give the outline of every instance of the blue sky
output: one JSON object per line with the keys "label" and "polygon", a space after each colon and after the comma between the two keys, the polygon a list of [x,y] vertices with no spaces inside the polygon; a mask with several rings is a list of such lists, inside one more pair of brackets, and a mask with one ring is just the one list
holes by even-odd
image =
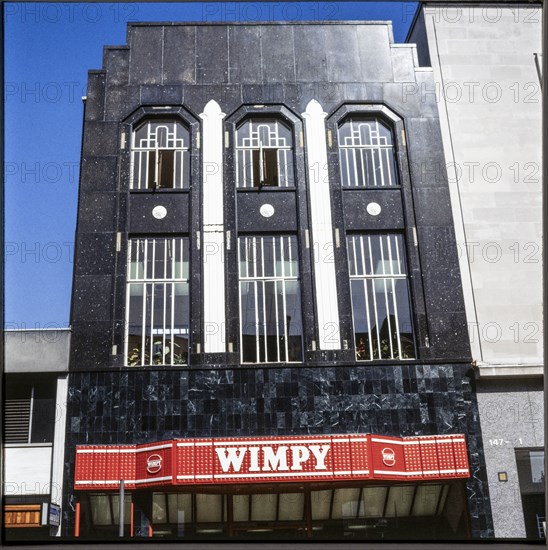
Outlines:
{"label": "blue sky", "polygon": [[82,96],[86,94],[87,70],[102,68],[102,46],[125,44],[127,21],[234,21],[305,20],[392,20],[396,42],[403,42],[417,6],[416,2],[334,2],[177,3],[106,3],[88,4],[46,3],[4,4],[5,44],[5,327],[10,329],[67,327],[69,322],[74,236],[76,222],[79,167],[82,125]]}

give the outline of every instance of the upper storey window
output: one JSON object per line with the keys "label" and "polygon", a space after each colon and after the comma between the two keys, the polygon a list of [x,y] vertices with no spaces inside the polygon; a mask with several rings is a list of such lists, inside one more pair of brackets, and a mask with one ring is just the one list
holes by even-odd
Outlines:
{"label": "upper storey window", "polygon": [[341,173],[341,179],[343,187],[382,187],[397,186],[398,182],[392,135],[391,129],[377,119],[354,118],[352,117],[345,120],[339,127],[338,133],[339,137],[339,149]]}
{"label": "upper storey window", "polygon": [[236,177],[237,187],[243,188],[267,186],[278,187],[294,187],[293,150],[293,139],[291,129],[279,120],[271,119],[261,119],[251,118],[238,127],[236,134]]}
{"label": "upper storey window", "polygon": [[415,358],[411,311],[411,305],[402,234],[360,234],[347,236],[347,244],[356,352],[357,360],[410,359]]}
{"label": "upper storey window", "polygon": [[300,282],[297,240],[295,235],[279,235],[275,236],[251,236],[239,237],[240,322],[242,363],[297,362],[302,361],[302,327]]}
{"label": "upper storey window", "polygon": [[188,364],[190,310],[189,287],[189,239],[181,237],[171,238],[138,238],[129,240],[129,251],[127,293],[126,356],[128,365],[169,365]]}
{"label": "upper storey window", "polygon": [[133,132],[132,155],[132,170],[131,189],[154,189],[165,188],[180,189],[189,187],[189,155],[190,135],[188,130],[179,122],[171,120],[149,120],[141,125]]}

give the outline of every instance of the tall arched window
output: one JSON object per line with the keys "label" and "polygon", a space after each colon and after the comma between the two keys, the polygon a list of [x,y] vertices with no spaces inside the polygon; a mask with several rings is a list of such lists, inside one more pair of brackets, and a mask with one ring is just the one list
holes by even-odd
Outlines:
{"label": "tall arched window", "polygon": [[298,362],[302,361],[302,324],[299,258],[296,235],[254,235],[239,237],[240,322],[241,360],[246,363]]}
{"label": "tall arched window", "polygon": [[190,136],[189,132],[179,121],[154,119],[143,123],[133,131],[132,152],[131,189],[152,189],[167,188],[180,189],[189,187],[189,158]]}
{"label": "tall arched window", "polygon": [[338,128],[341,177],[343,187],[386,187],[398,185],[398,181],[393,142],[391,129],[378,119],[370,118],[354,117],[350,116]]}
{"label": "tall arched window", "polygon": [[188,363],[190,310],[189,285],[189,239],[184,237],[157,237],[155,238],[135,238],[129,240],[126,315],[126,362],[127,366],[144,365],[179,365]]}
{"label": "tall arched window", "polygon": [[247,120],[236,129],[236,187],[259,187],[263,186],[294,187],[293,146],[292,131],[287,125],[277,119],[264,119],[252,118]]}
{"label": "tall arched window", "polygon": [[356,353],[356,360],[410,359],[415,357],[411,306],[403,236],[396,233],[365,233],[347,235],[347,245]]}

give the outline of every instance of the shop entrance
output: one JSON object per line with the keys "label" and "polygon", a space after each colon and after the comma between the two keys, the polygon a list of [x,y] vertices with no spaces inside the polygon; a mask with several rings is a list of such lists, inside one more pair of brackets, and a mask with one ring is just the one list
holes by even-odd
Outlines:
{"label": "shop entrance", "polygon": [[[149,536],[156,539],[310,539],[323,540],[360,539],[427,539],[446,540],[463,539],[469,536],[468,514],[463,481],[415,483],[341,483],[272,484],[196,486],[192,491],[157,491],[153,489],[125,494],[125,537]],[[87,493],[82,493],[81,537],[118,539],[118,493]]]}

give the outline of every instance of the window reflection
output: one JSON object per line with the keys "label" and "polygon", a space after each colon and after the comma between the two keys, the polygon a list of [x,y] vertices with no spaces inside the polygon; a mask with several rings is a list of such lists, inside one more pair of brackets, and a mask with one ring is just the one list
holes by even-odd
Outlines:
{"label": "window reflection", "polygon": [[252,187],[267,186],[290,187],[294,186],[293,149],[293,141],[291,129],[279,120],[251,118],[238,127],[236,134],[236,181],[237,187]]}
{"label": "window reflection", "polygon": [[188,131],[181,123],[170,120],[152,120],[144,123],[134,131],[132,149],[131,189],[185,188],[189,188],[190,170],[189,154],[190,140],[190,135]]}
{"label": "window reflection", "polygon": [[190,303],[188,274],[189,270],[189,244],[187,238],[172,238],[130,239],[129,250],[126,356],[128,365],[167,365],[186,364],[188,360]]}
{"label": "window reflection", "polygon": [[299,275],[297,242],[295,236],[239,237],[241,351],[242,363],[302,361],[302,334],[301,297]]}
{"label": "window reflection", "polygon": [[396,165],[391,130],[377,119],[365,119],[352,117],[346,120],[339,128],[339,154],[341,174],[342,187],[384,187],[398,185]]}
{"label": "window reflection", "polygon": [[406,359],[415,358],[409,292],[402,235],[386,234],[384,235],[348,235],[347,244],[356,353],[356,359],[361,360],[390,359]]}

